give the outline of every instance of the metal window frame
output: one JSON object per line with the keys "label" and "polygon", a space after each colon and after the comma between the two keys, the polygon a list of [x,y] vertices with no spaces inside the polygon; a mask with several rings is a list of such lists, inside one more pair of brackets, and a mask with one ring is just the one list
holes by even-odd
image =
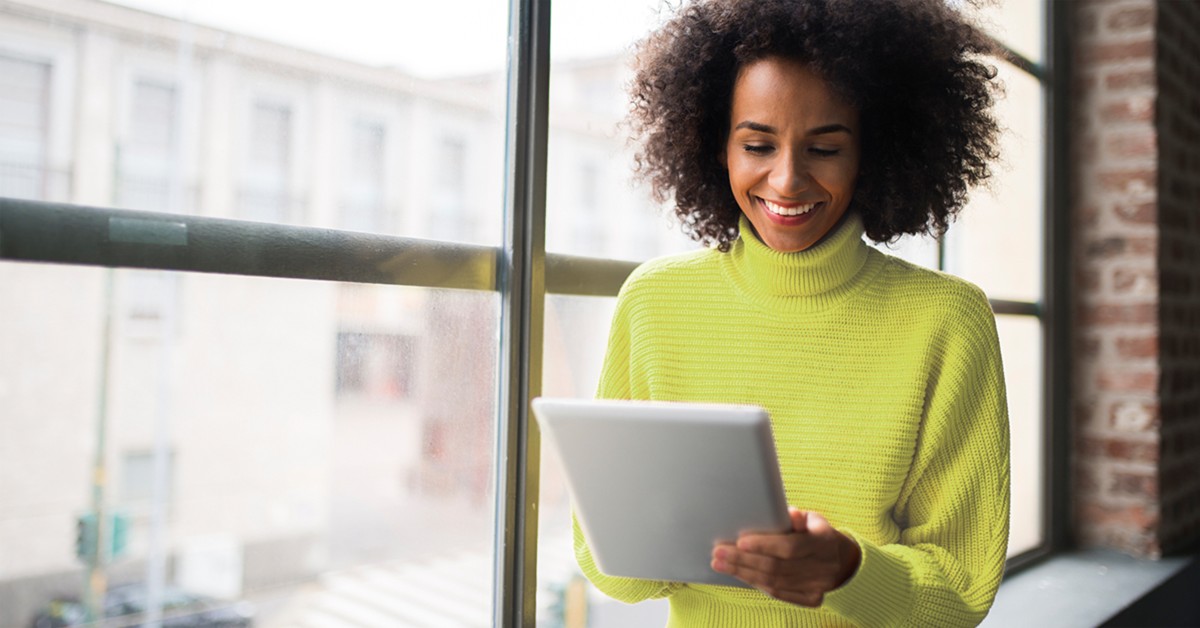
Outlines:
{"label": "metal window frame", "polygon": [[1042,296],[1038,303],[992,300],[996,314],[1034,316],[1040,320],[1042,329],[1042,449],[1039,460],[1042,467],[1041,524],[1043,538],[1040,544],[1009,559],[1006,564],[1006,573],[1018,571],[1070,547],[1069,458],[1070,378],[1070,323],[1069,186],[1067,182],[1069,129],[1070,45],[1066,3],[1045,0],[1043,7],[1045,65],[1039,65],[1002,44],[1006,60],[1039,81],[1043,88],[1042,107],[1046,141],[1044,145],[1043,234]]}
{"label": "metal window frame", "polygon": [[[541,390],[542,308],[546,293],[612,297],[638,263],[545,253],[545,205],[550,19],[550,0],[511,0],[509,87],[506,129],[506,233],[503,247],[489,247],[306,227],[0,198],[0,260],[119,267],[501,292],[501,361],[497,429],[496,541],[494,623],[504,626],[534,626],[536,619],[536,573],[539,440],[535,422],[530,421],[528,401]],[[1047,64],[1042,67],[1008,50],[1009,60],[1045,84],[1046,162],[1043,299],[1040,303],[992,300],[996,313],[1040,317],[1044,327],[1044,544],[1009,561],[1011,571],[1068,546],[1068,506],[1069,314],[1068,188],[1061,174],[1066,173],[1068,69],[1066,8],[1062,3],[1046,2]]]}

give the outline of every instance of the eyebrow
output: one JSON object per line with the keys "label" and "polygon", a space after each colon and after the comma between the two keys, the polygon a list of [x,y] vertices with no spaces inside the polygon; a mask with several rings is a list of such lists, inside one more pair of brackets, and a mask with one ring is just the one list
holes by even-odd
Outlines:
{"label": "eyebrow", "polygon": [[[848,134],[853,135],[851,129],[843,124],[835,123],[821,126],[808,130],[807,135],[820,135],[839,132],[843,132]],[[735,126],[735,130],[746,128],[751,130],[765,133],[776,134],[778,133],[777,129],[769,125],[751,121],[743,121]]]}

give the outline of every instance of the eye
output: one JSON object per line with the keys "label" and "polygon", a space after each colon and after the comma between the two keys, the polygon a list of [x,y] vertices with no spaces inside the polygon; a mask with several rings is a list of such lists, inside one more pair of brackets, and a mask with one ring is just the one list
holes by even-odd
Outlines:
{"label": "eye", "polygon": [[838,155],[840,151],[839,149],[831,149],[815,147],[809,147],[809,153],[818,157],[832,157]]}
{"label": "eye", "polygon": [[762,145],[746,144],[742,146],[744,151],[756,155],[762,155],[769,154],[773,149],[773,147],[769,145]]}

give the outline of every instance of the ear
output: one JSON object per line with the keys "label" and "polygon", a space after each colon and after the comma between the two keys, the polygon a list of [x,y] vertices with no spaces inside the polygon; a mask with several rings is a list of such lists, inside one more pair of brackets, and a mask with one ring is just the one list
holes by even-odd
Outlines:
{"label": "ear", "polygon": [[727,155],[727,148],[723,145],[718,153],[717,158],[718,162],[724,170],[728,170]]}

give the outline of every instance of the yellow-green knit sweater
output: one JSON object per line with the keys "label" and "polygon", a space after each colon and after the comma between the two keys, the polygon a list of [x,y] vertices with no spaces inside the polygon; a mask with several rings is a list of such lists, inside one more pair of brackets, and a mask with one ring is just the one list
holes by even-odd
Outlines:
{"label": "yellow-green knit sweater", "polygon": [[989,609],[1002,576],[1008,535],[1009,493],[1008,423],[1003,376],[994,318],[983,292],[965,281],[882,254],[861,241],[862,222],[851,214],[836,231],[815,247],[799,253],[781,254],[761,244],[743,218],[740,238],[727,253],[706,250],[649,261],[633,273],[620,293],[599,388],[599,397],[757,404],[769,410],[789,504],[820,513],[862,547],[862,562],[855,575],[814,610],[779,602],[753,589],[662,582],[607,576],[597,571],[578,524],[575,528],[576,553],[584,573],[603,593],[626,602],[669,596],[671,626],[960,626],[977,624]]}

